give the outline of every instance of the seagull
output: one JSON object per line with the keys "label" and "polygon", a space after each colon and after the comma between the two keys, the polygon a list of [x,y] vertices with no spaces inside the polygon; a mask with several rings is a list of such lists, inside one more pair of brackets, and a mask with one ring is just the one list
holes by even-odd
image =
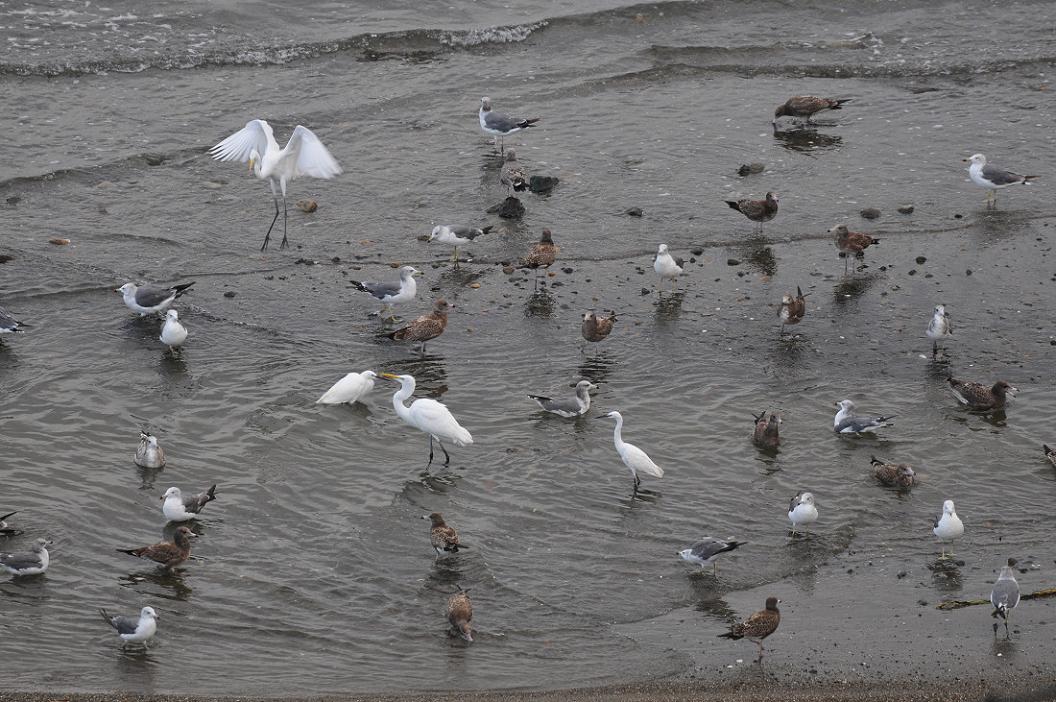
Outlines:
{"label": "seagull", "polygon": [[451,306],[442,298],[435,302],[432,312],[417,318],[405,326],[383,335],[398,342],[408,341],[420,343],[420,353],[424,354],[426,342],[439,336],[444,332],[448,319],[448,310]]}
{"label": "seagull", "polygon": [[[941,558],[945,560],[948,556],[945,550],[945,545],[961,537],[964,532],[964,527],[962,522],[956,513],[953,500],[945,500],[943,504],[943,513],[933,521],[933,532],[942,544],[942,553]],[[952,552],[948,555],[952,556]]]}
{"label": "seagull", "polygon": [[179,322],[177,310],[170,309],[166,313],[166,318],[162,328],[159,340],[163,343],[169,346],[170,352],[181,346],[186,341],[188,334],[187,329]]}
{"label": "seagull", "polygon": [[181,526],[176,529],[172,542],[160,542],[152,545],[130,550],[117,549],[118,552],[154,561],[161,565],[164,569],[170,571],[187,560],[190,555],[190,539],[198,536],[186,526]]}
{"label": "seagull", "polygon": [[933,340],[933,358],[938,356],[938,340],[942,339],[953,334],[953,329],[944,305],[940,304],[935,307],[933,315],[926,329],[926,336]]}
{"label": "seagull", "polygon": [[789,324],[794,325],[799,323],[805,315],[806,310],[805,299],[806,295],[803,294],[799,286],[797,287],[795,299],[789,294],[783,295],[779,313],[779,317],[782,323],[781,332],[783,335],[785,325]]}
{"label": "seagull", "polygon": [[178,487],[170,487],[160,498],[163,502],[162,510],[164,515],[169,522],[181,522],[195,519],[204,507],[211,501],[216,499],[215,493],[216,485],[214,484],[205,492],[192,496],[184,498],[181,491]]}
{"label": "seagull", "polygon": [[47,548],[52,542],[43,538],[38,538],[34,542],[29,552],[0,553],[0,567],[15,576],[25,576],[42,574],[48,569],[50,558]]}
{"label": "seagull", "polygon": [[792,524],[792,533],[795,534],[799,526],[813,523],[817,520],[819,515],[815,503],[815,499],[812,493],[808,492],[798,492],[790,501],[788,512],[788,517]]}
{"label": "seagull", "polygon": [[911,466],[904,464],[893,464],[882,461],[873,455],[870,462],[874,472],[874,476],[883,484],[889,486],[895,486],[901,489],[907,489],[911,487],[915,484],[915,473]]}
{"label": "seagull", "polygon": [[763,200],[742,199],[737,201],[725,201],[730,208],[740,212],[749,219],[759,224],[759,230],[761,231],[763,222],[771,221],[778,213],[778,197],[775,193],[767,192]]}
{"label": "seagull", "polygon": [[23,533],[22,530],[10,527],[6,520],[14,515],[18,513],[18,510],[10,513],[0,516],[0,536],[15,536]]}
{"label": "seagull", "polygon": [[[536,271],[540,268],[548,268],[555,262],[557,254],[561,249],[553,243],[552,234],[550,229],[544,228],[541,235],[540,241],[535,244],[530,253],[520,260],[521,267],[530,268]],[[538,284],[538,276],[536,276],[536,287]]]}
{"label": "seagull", "polygon": [[17,320],[1,307],[0,309],[0,335],[11,333],[23,333],[22,324],[19,320]]}
{"label": "seagull", "polygon": [[717,572],[717,559],[720,554],[734,550],[746,543],[731,540],[725,541],[708,536],[695,543],[689,548],[676,552],[685,561],[699,565],[702,571],[708,563],[713,564],[713,574]]}
{"label": "seagull", "polygon": [[188,283],[165,287],[150,285],[139,286],[130,282],[123,285],[114,291],[123,294],[123,301],[128,308],[142,316],[165,311],[174,301],[186,293],[195,281]]}
{"label": "seagull", "polygon": [[773,124],[776,129],[777,122],[781,117],[786,116],[797,118],[805,118],[807,123],[811,122],[813,116],[820,112],[831,110],[838,110],[851,99],[828,98],[813,96],[795,96],[790,98],[783,104],[775,109]]}
{"label": "seagull", "polygon": [[664,474],[663,469],[656,465],[643,450],[632,444],[623,441],[622,436],[623,417],[619,411],[612,411],[606,414],[598,416],[597,419],[606,418],[615,419],[614,436],[615,447],[623,462],[629,470],[634,481],[632,497],[637,494],[641,480],[638,474],[642,473],[651,477],[662,478]]}
{"label": "seagull", "polygon": [[674,257],[669,253],[667,244],[659,244],[658,251],[654,259],[654,270],[660,278],[660,285],[657,291],[662,294],[662,285],[665,280],[671,281],[674,290],[677,286],[677,279],[684,271],[684,262],[682,258],[678,257]]}
{"label": "seagull", "polygon": [[583,415],[589,411],[591,402],[590,391],[599,389],[588,380],[581,380],[575,385],[576,397],[569,399],[560,399],[556,400],[546,396],[529,394],[528,397],[537,402],[543,410],[565,418],[571,418]]}
{"label": "seagull", "polygon": [[992,410],[1004,410],[1008,394],[1018,392],[1017,388],[1002,380],[998,381],[991,386],[973,382],[959,381],[950,376],[947,379],[952,391],[960,403],[973,410],[987,411]]}
{"label": "seagull", "polygon": [[481,97],[481,103],[478,114],[480,126],[483,132],[496,138],[500,146],[500,152],[504,150],[504,136],[509,135],[534,126],[541,118],[525,118],[513,117],[493,111],[490,97]]}
{"label": "seagull", "polygon": [[415,299],[417,292],[417,284],[414,278],[424,275],[412,266],[402,266],[399,270],[400,279],[398,283],[387,282],[381,283],[362,282],[353,280],[351,287],[370,294],[384,305],[382,309],[378,314],[384,318],[385,313],[389,314],[388,319],[396,319],[392,314],[392,306],[409,302]]}
{"label": "seagull", "polygon": [[326,404],[330,405],[346,403],[351,404],[361,400],[373,390],[377,374],[371,370],[360,372],[352,372],[347,374],[326,391],[316,402],[316,404]]}
{"label": "seagull", "polygon": [[581,331],[583,338],[590,342],[599,342],[605,339],[610,333],[616,320],[616,312],[610,311],[609,317],[599,317],[592,311],[584,313]]}
{"label": "seagull", "polygon": [[840,224],[829,229],[828,233],[837,235],[835,242],[841,257],[845,257],[845,273],[849,262],[848,256],[852,255],[859,259],[864,259],[864,251],[871,245],[877,244],[881,241],[867,234],[856,232],[851,232],[846,225]]}
{"label": "seagull", "polygon": [[766,449],[777,449],[780,443],[779,426],[782,421],[777,413],[771,412],[768,419],[766,411],[755,417],[755,427],[753,436],[753,440],[757,446]]}
{"label": "seagull", "polygon": [[886,426],[896,415],[866,417],[853,415],[854,403],[849,400],[842,400],[835,403],[835,406],[839,408],[834,419],[834,432],[856,434],[866,432],[872,432],[879,428]]}
{"label": "seagull", "polygon": [[1045,455],[1046,459],[1056,468],[1056,449],[1051,448],[1047,445],[1043,444],[1043,448]]}
{"label": "seagull", "polygon": [[448,620],[455,632],[467,642],[473,642],[471,623],[473,614],[471,602],[466,591],[459,588],[459,592],[450,597],[447,606],[447,612]]}
{"label": "seagull", "polygon": [[[1011,611],[1016,608],[1020,600],[1020,589],[1014,574],[1014,568],[1018,562],[1013,558],[1009,558],[1006,565],[1002,567],[1000,574],[993,586],[990,601],[994,608],[992,616],[996,618],[1000,616],[1004,623],[1006,631],[1006,640],[1010,636],[1008,627]],[[997,631],[998,623],[994,622],[993,626],[995,637]]]}
{"label": "seagull", "polygon": [[279,215],[279,194],[277,187],[281,189],[284,223],[284,234],[279,248],[286,248],[288,244],[286,233],[287,218],[286,199],[287,184],[298,177],[307,176],[324,179],[330,179],[341,173],[342,169],[327,149],[312,131],[301,125],[296,126],[290,139],[285,147],[280,149],[274,137],[271,126],[265,120],[255,119],[246,123],[245,127],[225,139],[210,149],[211,156],[216,160],[246,162],[257,178],[268,181],[272,191],[275,208],[275,215],[262,244],[261,251],[266,249],[270,240],[270,235]]}
{"label": "seagull", "polygon": [[459,552],[460,548],[467,548],[461,544],[457,531],[452,527],[446,524],[442,515],[438,511],[422,517],[431,521],[430,536],[430,542],[436,553],[437,561],[444,552],[455,553]]}
{"label": "seagull", "polygon": [[504,161],[500,171],[500,183],[510,189],[517,192],[522,192],[529,188],[530,179],[526,170],[521,166],[513,149],[505,154]]}
{"label": "seagull", "polygon": [[152,607],[147,606],[142,608],[138,618],[122,616],[111,616],[106,609],[100,608],[99,612],[104,620],[117,631],[122,641],[129,643],[141,643],[145,644],[156,634],[158,616]]}
{"label": "seagull", "polygon": [[398,375],[390,373],[382,373],[380,377],[400,382],[401,388],[393,396],[393,404],[396,414],[407,424],[428,434],[430,438],[429,447],[430,451],[429,464],[433,462],[433,441],[436,440],[445,456],[444,465],[448,465],[451,459],[442,442],[446,440],[460,447],[472,444],[473,439],[469,431],[462,427],[444,404],[430,398],[420,398],[412,402],[409,407],[403,404],[414,392],[416,384],[415,378],[410,375]]}
{"label": "seagull", "polygon": [[1017,184],[1028,184],[1039,176],[1032,175],[1024,176],[992,166],[987,164],[987,159],[985,155],[977,153],[961,161],[971,164],[968,169],[970,178],[973,183],[988,190],[987,199],[987,208],[996,207],[996,189],[1002,189]]}
{"label": "seagull", "polygon": [[453,259],[455,268],[459,268],[458,247],[471,243],[479,237],[489,233],[495,225],[490,225],[480,228],[458,225],[436,225],[429,236],[428,242],[436,241],[454,246]]}
{"label": "seagull", "polygon": [[762,641],[775,632],[780,623],[780,612],[777,605],[782,601],[775,597],[767,597],[765,604],[765,609],[754,613],[746,620],[732,626],[730,631],[719,636],[721,638],[727,638],[735,640],[747,638],[759,647],[759,661],[762,657],[764,649]]}
{"label": "seagull", "polygon": [[134,461],[139,467],[156,469],[164,467],[166,462],[165,453],[158,443],[155,437],[142,431],[140,434],[140,442],[135,453]]}

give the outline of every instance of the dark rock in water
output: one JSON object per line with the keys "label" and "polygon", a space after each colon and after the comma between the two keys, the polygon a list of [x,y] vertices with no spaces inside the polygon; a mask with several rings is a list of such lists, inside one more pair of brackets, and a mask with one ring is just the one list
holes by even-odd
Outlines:
{"label": "dark rock in water", "polygon": [[335,256],[331,258],[331,262],[337,264],[335,263],[340,263],[341,259],[339,256]]}
{"label": "dark rock in water", "polygon": [[6,203],[10,205],[14,205],[22,200],[21,196],[13,195],[6,198]]}
{"label": "dark rock in water", "polygon": [[522,219],[526,211],[525,207],[518,198],[509,195],[497,208],[493,208],[497,213],[499,217],[507,219]]}
{"label": "dark rock in water", "polygon": [[9,262],[9,261],[14,260],[14,256],[5,254],[4,255],[0,255],[0,264],[3,264]]}
{"label": "dark rock in water", "polygon": [[691,253],[696,256],[698,256],[702,255],[704,251],[702,247],[698,247],[691,249]]}
{"label": "dark rock in water", "polygon": [[318,208],[318,204],[316,200],[312,199],[304,199],[296,202],[296,207],[306,213],[314,213]]}
{"label": "dark rock in water", "polygon": [[727,265],[732,266],[737,266],[741,264],[740,260],[734,258],[730,258],[727,262]]}
{"label": "dark rock in water", "polygon": [[157,166],[162,164],[165,160],[165,156],[161,154],[148,153],[143,155],[143,158],[146,163],[151,166]]}
{"label": "dark rock in water", "polygon": [[915,208],[911,205],[904,205],[897,208],[897,211],[902,214],[912,214]]}
{"label": "dark rock in water", "polygon": [[641,296],[645,296],[651,294],[651,291],[647,288],[642,287],[640,292]]}
{"label": "dark rock in water", "polygon": [[917,256],[915,260],[917,264],[924,264],[927,260],[925,256]]}
{"label": "dark rock in water", "polygon": [[538,194],[546,194],[552,191],[559,182],[559,178],[555,176],[544,176],[532,175],[529,180],[528,189],[532,192]]}
{"label": "dark rock in water", "polygon": [[955,214],[954,217],[956,219],[960,219],[964,216],[962,215],[958,213],[959,214]]}
{"label": "dark rock in water", "polygon": [[235,291],[227,291],[222,295],[226,298],[233,298],[237,295]]}
{"label": "dark rock in water", "polygon": [[638,207],[633,207],[626,210],[625,213],[626,215],[634,217],[643,217],[643,210]]}
{"label": "dark rock in water", "polygon": [[574,269],[570,267],[565,267],[561,269],[563,273],[568,274],[572,274],[574,271]]}
{"label": "dark rock in water", "polygon": [[752,174],[762,173],[765,169],[765,164],[759,163],[753,163],[749,164],[742,164],[738,170],[738,175],[743,177]]}
{"label": "dark rock in water", "polygon": [[870,220],[879,218],[881,214],[880,210],[875,208],[865,208],[860,211],[861,218],[870,219]]}

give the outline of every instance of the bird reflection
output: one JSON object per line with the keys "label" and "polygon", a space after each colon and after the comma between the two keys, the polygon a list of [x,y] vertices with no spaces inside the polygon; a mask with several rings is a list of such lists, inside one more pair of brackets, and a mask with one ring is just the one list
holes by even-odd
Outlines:
{"label": "bird reflection", "polygon": [[978,228],[982,235],[982,245],[989,245],[998,243],[1013,237],[1022,231],[1024,225],[1028,223],[1028,218],[1022,213],[1012,211],[991,209],[982,212],[977,219]]}
{"label": "bird reflection", "polygon": [[847,276],[841,279],[834,287],[834,299],[837,304],[844,304],[849,300],[861,296],[873,285],[880,279],[880,275],[876,273],[869,274],[854,276]]}
{"label": "bird reflection", "polygon": [[526,317],[550,318],[554,314],[557,302],[556,297],[546,288],[538,290],[528,297],[525,304],[524,313]]}
{"label": "bird reflection", "polygon": [[777,145],[794,152],[808,153],[819,150],[832,150],[838,148],[842,145],[842,137],[818,132],[812,129],[798,128],[785,130],[774,130],[773,135]]}
{"label": "bird reflection", "polygon": [[772,276],[776,274],[777,268],[777,261],[772,249],[768,246],[758,246],[748,250],[744,255],[745,260],[752,266],[756,268],[762,273],[768,276]]}
{"label": "bird reflection", "polygon": [[948,558],[940,558],[927,566],[932,573],[932,585],[941,594],[952,594],[959,593],[962,589],[962,576],[958,566],[961,562]]}
{"label": "bird reflection", "polygon": [[137,466],[141,481],[140,490],[150,490],[154,489],[155,480],[163,471],[163,467],[153,468],[148,468]]}
{"label": "bird reflection", "polygon": [[412,356],[391,364],[393,372],[414,376],[416,383],[415,396],[437,399],[448,391],[445,357],[438,355],[425,355],[423,356]]}
{"label": "bird reflection", "polygon": [[684,292],[674,292],[665,297],[660,297],[655,304],[655,315],[658,322],[674,321],[678,319],[681,313],[681,309],[685,294]]}
{"label": "bird reflection", "polygon": [[157,341],[160,334],[162,322],[161,318],[155,315],[137,316],[127,317],[122,327],[125,335],[130,338],[142,341]]}
{"label": "bird reflection", "polygon": [[[185,584],[181,570],[168,571],[161,569],[153,569],[153,570],[130,573],[119,578],[120,585],[140,592],[142,591],[141,584],[146,583],[157,587],[150,592],[150,596],[178,601],[188,601],[194,590]],[[169,590],[172,594],[166,594]]]}
{"label": "bird reflection", "polygon": [[613,369],[615,364],[606,352],[602,351],[593,356],[586,358],[579,366],[578,370],[580,377],[591,381],[596,384],[604,382]]}

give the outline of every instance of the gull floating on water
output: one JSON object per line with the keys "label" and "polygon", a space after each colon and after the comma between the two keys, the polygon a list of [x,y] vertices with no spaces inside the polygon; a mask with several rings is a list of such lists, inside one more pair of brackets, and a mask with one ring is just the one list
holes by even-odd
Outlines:
{"label": "gull floating on water", "polygon": [[474,241],[479,237],[489,233],[495,225],[489,225],[481,228],[459,225],[437,225],[433,229],[428,240],[430,242],[435,241],[454,246],[453,257],[454,268],[459,268],[458,248]]}
{"label": "gull floating on water", "polygon": [[583,338],[589,342],[599,342],[605,339],[611,333],[615,321],[617,321],[615,312],[611,310],[608,317],[600,317],[596,315],[594,311],[589,311],[583,314],[583,321],[581,327],[581,331]]}
{"label": "gull floating on water", "polygon": [[911,466],[904,464],[895,464],[885,462],[872,455],[871,462],[875,476],[883,485],[907,489],[911,487],[915,484],[915,473]]}
{"label": "gull floating on water", "polygon": [[116,630],[121,640],[128,643],[146,643],[156,634],[158,616],[152,607],[147,606],[142,608],[138,618],[123,616],[111,616],[106,609],[100,608],[99,612],[104,620]]}
{"label": "gull floating on water", "polygon": [[164,467],[166,462],[165,453],[158,443],[157,439],[152,435],[142,432],[140,434],[140,442],[135,453],[134,461],[139,467],[155,469]]}
{"label": "gull floating on water", "polygon": [[47,547],[52,542],[43,538],[39,538],[34,541],[30,551],[26,552],[0,553],[0,567],[15,576],[26,576],[42,574],[48,569],[50,562],[50,557]]}
{"label": "gull floating on water", "polygon": [[18,513],[17,509],[16,511],[0,516],[0,536],[15,536],[24,532],[23,531],[9,526],[7,519]]}
{"label": "gull floating on water", "polygon": [[926,329],[926,336],[933,340],[933,357],[937,357],[938,353],[938,341],[953,334],[953,329],[944,305],[940,304],[934,308],[933,315]]}
{"label": "gull floating on water", "polygon": [[872,432],[877,429],[888,425],[895,415],[887,416],[855,416],[853,413],[855,406],[851,400],[842,400],[835,403],[835,407],[839,408],[834,417],[834,432],[839,433],[845,433],[854,434],[866,432]]}
{"label": "gull floating on water", "polygon": [[284,222],[283,233],[280,248],[287,247],[287,212],[286,195],[288,183],[301,176],[330,179],[343,172],[341,167],[314,133],[302,125],[296,126],[285,148],[280,148],[274,137],[271,126],[265,120],[255,119],[246,123],[245,127],[225,139],[209,150],[213,158],[220,161],[248,162],[251,170],[258,179],[267,180],[271,188],[275,209],[275,216],[267,231],[261,250],[265,250],[270,240],[270,235],[279,215],[279,192],[281,192]]}
{"label": "gull floating on water", "polygon": [[759,660],[763,657],[764,650],[762,641],[775,632],[780,624],[780,612],[777,605],[782,601],[775,597],[767,597],[764,610],[756,612],[743,622],[733,625],[730,631],[719,636],[721,638],[727,638],[735,640],[747,638],[759,647]]}
{"label": "gull floating on water", "polygon": [[[945,548],[946,544],[951,543],[962,536],[964,532],[963,523],[956,513],[954,503],[951,499],[943,502],[943,513],[933,521],[933,532],[942,544],[942,550],[941,559],[948,558]],[[952,551],[948,556],[953,556]]]}
{"label": "gull floating on water", "polygon": [[171,309],[166,312],[166,318],[162,328],[159,340],[168,346],[171,351],[183,345],[188,336],[187,330],[179,321],[177,311]]}
{"label": "gull floating on water", "polygon": [[191,539],[198,536],[186,526],[181,526],[176,529],[172,542],[161,542],[151,545],[135,549],[117,549],[118,552],[154,561],[166,570],[170,571],[186,561],[190,557]]}
{"label": "gull floating on water", "polygon": [[845,273],[849,262],[849,256],[853,256],[859,259],[864,259],[864,250],[870,246],[880,243],[880,240],[864,233],[850,231],[846,225],[840,224],[829,229],[828,233],[836,235],[835,243],[840,253],[845,260]]}
{"label": "gull floating on water", "polygon": [[726,541],[707,536],[695,543],[689,548],[676,552],[685,561],[699,565],[702,571],[708,563],[713,565],[713,573],[717,573],[717,559],[719,555],[736,549],[746,543],[732,540]]}
{"label": "gull floating on water", "polygon": [[430,536],[430,542],[436,553],[436,559],[440,558],[444,552],[453,553],[458,553],[461,548],[466,548],[461,544],[457,531],[446,523],[441,513],[435,512],[422,517],[431,521]]}
{"label": "gull floating on water", "polygon": [[667,244],[659,244],[658,251],[654,259],[654,270],[660,278],[660,285],[658,288],[658,292],[662,293],[662,286],[665,281],[671,281],[673,291],[677,286],[677,279],[684,271],[684,260],[680,257],[674,257],[669,253]]}
{"label": "gull floating on water", "polygon": [[500,151],[504,151],[504,137],[509,135],[534,126],[541,118],[523,118],[510,116],[493,111],[490,97],[481,97],[481,103],[478,114],[480,127],[484,133],[493,136],[498,140]]}
{"label": "gull floating on water", "polygon": [[779,317],[781,321],[781,332],[783,335],[785,325],[794,325],[799,323],[805,315],[806,310],[805,299],[806,295],[802,293],[801,289],[798,285],[794,299],[790,293],[783,296],[779,312]]}
{"label": "gull floating on water", "polygon": [[467,591],[460,588],[459,592],[450,597],[447,606],[447,614],[448,620],[454,631],[467,642],[473,642],[471,623],[473,615],[472,604]]}
{"label": "gull floating on water", "polygon": [[814,96],[795,96],[790,98],[783,104],[776,108],[772,124],[776,127],[778,120],[782,117],[805,118],[806,122],[810,123],[814,115],[824,111],[838,110],[852,98],[829,98]]}
{"label": "gull floating on water", "polygon": [[216,500],[215,491],[216,487],[215,483],[205,492],[185,498],[179,487],[171,487],[160,497],[163,501],[162,510],[165,517],[171,522],[180,522],[195,519],[204,507],[211,501]]}
{"label": "gull floating on water", "polygon": [[373,390],[377,374],[371,370],[360,372],[352,372],[347,374],[327,390],[315,403],[320,404],[330,405],[347,403],[351,404],[361,400]]}
{"label": "gull floating on water", "polygon": [[753,440],[756,445],[762,448],[769,449],[777,449],[780,443],[779,428],[781,421],[780,417],[777,413],[771,412],[768,418],[766,410],[757,416],[753,415],[755,418],[755,427],[753,435]]}
{"label": "gull floating on water", "polygon": [[409,407],[403,404],[414,392],[416,385],[415,377],[408,375],[397,375],[383,372],[380,377],[400,382],[401,388],[393,396],[393,404],[396,414],[407,424],[429,435],[429,463],[433,462],[433,440],[438,443],[445,456],[444,466],[450,463],[450,458],[442,441],[449,441],[460,447],[472,444],[473,439],[469,431],[462,427],[444,404],[430,398],[420,398],[412,402]]}
{"label": "gull floating on water", "polygon": [[372,296],[384,305],[379,314],[383,319],[387,313],[389,319],[395,319],[392,315],[392,306],[412,301],[416,298],[417,288],[415,277],[424,275],[412,266],[402,266],[399,270],[400,282],[370,282],[350,281],[353,287]]}
{"label": "gull floating on water", "polygon": [[597,386],[586,380],[581,380],[576,384],[574,398],[556,400],[546,396],[529,394],[528,397],[536,401],[543,410],[567,418],[578,417],[589,411],[591,400],[590,391],[597,390]]}
{"label": "gull floating on water", "polygon": [[641,481],[639,473],[658,478],[662,478],[664,474],[663,469],[656,465],[643,450],[632,444],[625,442],[622,437],[623,417],[619,411],[612,411],[596,418],[610,418],[615,419],[614,436],[614,445],[623,462],[630,472],[634,481],[633,495],[637,494]]}
{"label": "gull floating on water", "polygon": [[947,380],[953,393],[959,402],[973,410],[987,411],[1004,409],[1009,393],[1013,394],[1019,390],[1003,380],[999,380],[991,386],[973,382],[959,381],[950,376]]}
{"label": "gull floating on water", "polygon": [[150,285],[139,286],[130,282],[123,285],[114,291],[123,294],[123,301],[128,308],[142,316],[165,311],[175,300],[187,293],[189,288],[194,285],[195,281],[188,283],[165,287]]}
{"label": "gull floating on water", "polygon": [[792,534],[797,533],[800,526],[813,523],[818,519],[819,514],[815,504],[815,498],[811,492],[799,492],[790,500],[788,511],[788,517],[792,524]]}
{"label": "gull floating on water", "polygon": [[0,335],[11,333],[23,333],[22,322],[16,319],[3,309],[0,307]]}
{"label": "gull floating on water", "polygon": [[1047,445],[1043,444],[1043,449],[1046,459],[1056,468],[1056,449],[1051,448]]}
{"label": "gull floating on water", "polygon": [[[1002,568],[998,578],[993,586],[990,600],[994,609],[992,616],[1001,618],[1004,622],[1006,633],[1006,639],[1010,637],[1009,628],[1009,622],[1012,610],[1018,606],[1020,599],[1020,588],[1014,574],[1014,568],[1018,562],[1013,558],[1009,558]],[[999,625],[994,621],[993,628],[995,636]]]}
{"label": "gull floating on water", "polygon": [[778,211],[778,197],[775,193],[767,192],[763,200],[742,199],[737,201],[725,201],[730,208],[739,211],[751,221],[758,223],[760,232],[763,223],[774,219]]}
{"label": "gull floating on water", "polygon": [[433,311],[417,318],[405,326],[383,335],[393,340],[400,342],[408,341],[413,342],[420,342],[420,353],[424,354],[426,343],[442,334],[446,327],[448,320],[448,310],[451,306],[443,299],[439,299],[434,304]]}
{"label": "gull floating on water", "polygon": [[968,169],[970,178],[973,183],[988,190],[986,203],[988,208],[996,207],[996,190],[1019,184],[1028,184],[1039,176],[1032,175],[1024,176],[992,166],[987,164],[987,159],[985,155],[976,153],[967,159],[963,159],[963,162],[971,164]]}

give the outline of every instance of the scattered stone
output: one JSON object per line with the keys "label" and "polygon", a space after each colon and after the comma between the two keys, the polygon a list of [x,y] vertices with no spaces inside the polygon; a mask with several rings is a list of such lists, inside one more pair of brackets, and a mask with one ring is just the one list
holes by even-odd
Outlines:
{"label": "scattered stone", "polygon": [[729,258],[727,261],[727,265],[732,266],[737,266],[741,264],[741,261],[737,259],[733,258]]}
{"label": "scattered stone", "polygon": [[908,271],[908,275],[912,276],[917,274],[915,273],[917,273],[916,269],[912,269]]}
{"label": "scattered stone", "polygon": [[[213,180],[204,182],[204,186],[209,189],[217,190],[224,187],[224,183]],[[99,187],[103,187],[103,183],[100,183]]]}
{"label": "scattered stone", "polygon": [[504,274],[510,275],[514,273],[515,269],[513,266],[511,266],[507,265],[502,268]]}
{"label": "scattered stone", "polygon": [[51,244],[59,246],[63,246],[71,244],[71,240],[67,238],[63,238],[53,237],[48,240]]}
{"label": "scattered stone", "polygon": [[625,210],[625,214],[629,216],[636,217],[642,217],[644,213],[642,209],[638,207],[633,207]]}
{"label": "scattered stone", "polygon": [[691,253],[696,256],[698,256],[702,255],[704,251],[702,247],[698,247],[691,249]]}
{"label": "scattered stone", "polygon": [[533,193],[538,194],[549,194],[559,182],[559,178],[555,176],[546,176],[532,175],[529,179],[528,189]]}
{"label": "scattered stone", "polygon": [[911,205],[904,205],[897,208],[897,211],[901,214],[912,214],[915,208]]}
{"label": "scattered stone", "polygon": [[296,265],[305,265],[312,266],[317,264],[316,261],[304,258],[299,258],[293,263]]}
{"label": "scattered stone", "polygon": [[157,166],[162,164],[167,158],[162,154],[153,153],[143,154],[143,158],[146,163],[151,166]]}
{"label": "scattered stone", "polygon": [[917,264],[924,264],[927,260],[925,256],[917,256],[915,260]]}
{"label": "scattered stone", "polygon": [[423,234],[416,237],[418,241],[426,242],[430,240],[430,235],[428,234]]}
{"label": "scattered stone", "polygon": [[962,219],[962,215],[960,214],[955,214],[954,217],[956,219]]}
{"label": "scattered stone", "polygon": [[330,259],[332,263],[336,264],[341,262],[341,258],[337,256],[335,256]]}
{"label": "scattered stone", "polygon": [[762,173],[765,169],[765,164],[759,163],[752,163],[748,164],[742,164],[738,170],[738,175],[743,177],[752,174]]}
{"label": "scattered stone", "polygon": [[402,263],[400,262],[390,262],[389,264],[390,268],[395,269],[397,269],[401,267]]}
{"label": "scattered stone", "polygon": [[563,273],[568,274],[572,274],[574,271],[574,269],[570,267],[565,267],[561,269]]}
{"label": "scattered stone", "polygon": [[520,219],[524,216],[526,209],[519,199],[509,195],[498,208],[498,216],[505,219]]}
{"label": "scattered stone", "polygon": [[967,269],[966,272],[966,276],[970,276],[972,275],[972,271],[971,269]]}
{"label": "scattered stone", "polygon": [[897,579],[901,579],[905,578],[908,574],[907,571],[903,570],[897,573],[896,576]]}
{"label": "scattered stone", "polygon": [[237,295],[235,291],[227,291],[222,295],[226,298],[233,298]]}
{"label": "scattered stone", "polygon": [[645,296],[651,294],[651,291],[647,288],[642,287],[640,292],[641,296]]}
{"label": "scattered stone", "polygon": [[304,199],[296,202],[296,206],[302,211],[306,213],[311,213],[316,211],[318,207],[317,201],[313,199]]}
{"label": "scattered stone", "polygon": [[880,210],[875,208],[865,208],[860,211],[861,217],[871,220],[879,218],[881,214]]}
{"label": "scattered stone", "polygon": [[0,264],[3,264],[9,262],[9,261],[14,260],[14,256],[5,254],[4,255],[0,255]]}
{"label": "scattered stone", "polygon": [[482,285],[478,282],[472,282],[474,283],[469,284],[468,288],[469,287],[473,289],[479,289]]}
{"label": "scattered stone", "polygon": [[21,196],[13,195],[6,198],[6,203],[9,205],[14,205],[22,200]]}

